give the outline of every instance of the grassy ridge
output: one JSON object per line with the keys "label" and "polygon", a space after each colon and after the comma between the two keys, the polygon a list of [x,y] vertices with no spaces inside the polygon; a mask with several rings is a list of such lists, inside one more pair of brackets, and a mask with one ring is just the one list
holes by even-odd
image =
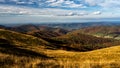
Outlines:
{"label": "grassy ridge", "polygon": [[49,43],[39,38],[34,37],[32,36],[19,33],[6,30],[0,29],[0,68],[31,68],[29,67],[36,68],[34,67],[39,68],[37,67],[36,67],[38,63],[41,64],[42,64],[46,59],[50,61],[48,61],[46,62],[53,61],[51,58],[52,57],[47,56],[43,51],[45,51],[45,49],[49,46],[46,46],[50,44]]}
{"label": "grassy ridge", "polygon": [[39,39],[35,37],[28,35],[15,32],[7,30],[0,29],[0,37],[1,39],[5,39],[9,41],[9,42],[14,44],[17,45],[29,45],[27,44],[32,45],[44,45],[49,44],[49,43],[39,38]]}

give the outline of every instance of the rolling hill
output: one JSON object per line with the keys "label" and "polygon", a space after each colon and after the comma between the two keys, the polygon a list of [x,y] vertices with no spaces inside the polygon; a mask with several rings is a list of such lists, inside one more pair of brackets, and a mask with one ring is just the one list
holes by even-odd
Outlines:
{"label": "rolling hill", "polygon": [[[48,28],[50,29],[45,29],[37,31],[26,32],[28,33],[26,34],[32,35],[36,37],[43,38],[44,39],[45,38],[49,38],[56,37],[64,35],[70,31],[68,31],[63,29],[57,28],[53,28],[55,29]],[[47,27],[46,26],[46,28],[47,28]]]}
{"label": "rolling hill", "polygon": [[25,24],[27,25],[23,25],[10,27],[7,29],[12,30],[18,32],[25,33],[33,31],[48,31],[59,32],[63,33],[61,32],[66,33],[67,33],[67,30],[62,29],[58,28],[54,28],[47,26],[38,25],[30,24]]}
{"label": "rolling hill", "polygon": [[[120,54],[119,55],[120,50],[120,46],[116,46],[102,49],[90,51],[88,52],[76,52],[63,50],[59,49],[55,50],[51,49],[46,49],[46,48],[49,43],[49,42],[43,40],[39,38],[34,37],[29,35],[19,33],[11,31],[0,29],[0,67],[3,68],[57,68],[69,68],[69,67],[73,68],[77,67],[78,68],[112,68],[119,68],[120,66],[119,58]],[[68,38],[70,37],[66,37],[64,38]],[[61,36],[60,38],[62,38]]]}
{"label": "rolling hill", "polygon": [[91,35],[97,36],[97,37],[110,38],[118,39],[119,41],[120,37],[120,26],[94,26],[96,27],[92,27],[84,28],[76,31],[74,32],[79,32]]}
{"label": "rolling hill", "polygon": [[4,29],[5,27],[6,26],[0,25],[0,29]]}
{"label": "rolling hill", "polygon": [[1,29],[0,30],[0,68],[16,68],[17,65],[17,68],[20,68],[18,67],[22,68],[26,67],[28,68],[29,64],[31,65],[31,61],[33,65],[35,59],[36,60],[48,59],[51,57],[49,57],[43,53],[44,50],[50,46],[46,46],[50,44],[46,41],[42,39],[35,37],[34,37],[30,35],[22,34],[17,32]]}
{"label": "rolling hill", "polygon": [[74,50],[81,51],[85,51],[96,50],[97,49],[109,47],[115,45],[119,45],[120,43],[120,41],[111,39],[100,38],[93,36],[79,33],[71,32],[65,35],[54,38],[53,39],[61,42],[62,46],[73,48]]}
{"label": "rolling hill", "polygon": [[110,47],[102,49],[92,51],[86,52],[72,52],[60,50],[47,52],[47,53],[50,57],[52,54],[52,57],[55,57],[58,62],[58,64],[59,62],[62,67],[63,65],[63,68],[69,68],[69,67],[73,68],[77,67],[75,68],[119,68],[120,66],[120,56],[119,58],[120,54],[120,46],[113,46],[115,47]]}
{"label": "rolling hill", "polygon": [[[102,38],[98,38],[93,36],[83,34],[69,33],[65,35],[58,37],[48,39],[44,40],[42,38],[38,38],[31,35],[25,34],[20,33],[8,30],[2,29],[0,29],[0,67],[3,68],[42,68],[62,68],[60,67],[65,68],[70,67],[75,68],[73,67],[81,68],[85,68],[91,67],[89,68],[98,67],[104,67],[106,68],[106,66],[111,67],[118,67],[120,66],[119,62],[120,63],[118,59],[119,59],[119,48],[120,48],[116,42],[116,44],[112,43],[117,40],[106,39]],[[102,46],[105,44],[109,45],[108,44],[109,42],[110,46],[113,46],[115,47],[105,48],[103,47],[110,47],[108,46]],[[99,45],[100,47],[105,49],[95,50],[100,48],[99,47]],[[66,51],[66,50],[70,50],[71,51]],[[87,52],[83,52],[84,51],[88,51]],[[92,45],[87,45],[90,44]],[[79,43],[79,47],[78,45]],[[117,45],[115,46],[113,45]],[[81,52],[79,51],[83,51]],[[72,46],[73,45],[75,46]],[[88,46],[85,46],[86,45]],[[92,50],[94,51],[91,51]],[[75,52],[76,51],[78,52]]]}
{"label": "rolling hill", "polygon": [[[0,37],[1,39],[5,39],[9,41],[14,44],[19,45],[29,45],[27,44],[32,45],[45,45],[49,43],[47,42],[42,39],[34,37],[30,35],[23,34],[16,32],[2,29],[0,29]],[[28,42],[27,43],[27,41],[28,41]]]}
{"label": "rolling hill", "polygon": [[76,23],[78,22],[72,22],[70,23],[49,23],[41,24],[37,24],[35,25],[47,26],[57,28],[55,27],[60,28],[61,28],[69,30],[74,30],[88,27],[99,26],[116,26],[120,25],[120,23],[118,22],[85,22],[87,23],[83,22],[79,23],[81,22]]}
{"label": "rolling hill", "polygon": [[[31,24],[25,25],[13,27],[5,27],[7,28],[4,28],[8,30],[8,34],[6,31],[4,35],[4,32],[5,31],[1,32],[4,37],[10,40],[14,40],[12,41],[18,44],[31,44],[31,46],[34,40],[35,44],[32,45],[37,45],[39,44],[44,45],[39,42],[41,41],[35,40],[37,39],[33,40],[30,38],[26,38],[26,36],[22,36],[21,34],[24,33],[22,34],[26,35],[30,36],[34,38],[34,37],[38,39],[42,39],[41,40],[46,42],[50,44],[45,44],[48,45],[49,45],[50,48],[55,49],[60,49],[74,51],[89,51],[98,49],[103,48],[109,47],[115,45],[119,45],[120,43],[118,40],[109,39],[101,38],[100,38],[93,36],[85,34],[83,34],[79,31],[83,30],[81,29],[77,31],[69,32],[68,34],[68,31],[63,29],[58,28],[54,28],[43,26],[36,26]],[[17,35],[13,33],[10,33],[9,30],[16,31],[16,33],[19,32]],[[28,42],[26,41],[31,40]],[[14,38],[14,39],[11,38],[15,37]],[[18,34],[19,36],[17,36]],[[19,41],[20,39],[20,43]],[[20,32],[20,35],[19,34]],[[22,38],[24,39],[21,39]]]}
{"label": "rolling hill", "polygon": [[23,25],[11,27],[7,27],[3,28],[5,29],[18,32],[31,35],[41,38],[48,38],[60,36],[65,34],[69,32],[68,30],[63,29],[59,28],[55,28],[44,26],[37,25],[29,24],[27,25]]}

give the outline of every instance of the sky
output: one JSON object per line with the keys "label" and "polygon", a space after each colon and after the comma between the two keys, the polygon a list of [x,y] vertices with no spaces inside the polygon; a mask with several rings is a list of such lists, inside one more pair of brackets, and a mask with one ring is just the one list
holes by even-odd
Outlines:
{"label": "sky", "polygon": [[120,16],[120,0],[0,0],[0,23],[33,23],[41,23],[58,22],[81,22],[98,21],[114,21],[119,20]]}

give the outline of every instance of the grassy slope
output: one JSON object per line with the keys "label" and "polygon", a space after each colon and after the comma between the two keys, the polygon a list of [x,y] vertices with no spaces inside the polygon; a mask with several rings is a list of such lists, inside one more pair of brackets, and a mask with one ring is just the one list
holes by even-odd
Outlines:
{"label": "grassy slope", "polygon": [[35,65],[36,67],[38,63],[42,65],[42,63],[45,63],[42,61],[45,61],[45,59],[49,59],[48,64],[54,61],[50,58],[52,57],[47,56],[44,52],[48,46],[46,46],[50,44],[49,43],[39,38],[34,37],[32,36],[19,33],[11,31],[0,29],[0,68],[29,68],[31,67],[35,68]]}
{"label": "grassy slope", "polygon": [[[22,34],[14,32],[4,30],[0,30],[0,36],[1,40],[5,42],[6,43],[1,42],[0,45],[0,68],[33,68],[66,68],[99,68],[119,68],[120,66],[120,57],[119,59],[120,53],[120,46],[117,46],[103,49],[91,51],[89,52],[76,52],[60,50],[55,50],[45,49],[45,46],[41,47],[40,45],[44,45],[49,44],[49,43],[41,39],[36,38],[32,36]],[[39,39],[38,40],[37,42],[33,42],[37,40],[35,39]],[[12,40],[12,44],[10,44],[11,42]],[[27,43],[25,42],[28,41]],[[16,37],[17,35],[17,39]],[[32,40],[32,44],[31,42]],[[15,41],[17,42],[14,42]]]}
{"label": "grassy slope", "polygon": [[[116,47],[104,48],[106,49],[97,50],[89,52],[72,52],[60,50],[48,50],[44,51],[45,54],[50,57],[55,57],[51,59],[47,58],[49,59],[41,59],[36,57],[32,58],[30,57],[26,57],[20,56],[22,57],[6,54],[1,54],[0,52],[0,57],[3,57],[0,59],[0,63],[2,63],[3,67],[8,68],[12,68],[19,67],[17,68],[25,67],[40,68],[38,67],[43,68],[68,68],[72,67],[70,68],[119,68],[120,66],[120,56],[119,58],[120,54],[120,46],[114,46]],[[38,50],[37,48],[36,50]]]}
{"label": "grassy slope", "polygon": [[[84,51],[96,50],[97,49],[104,48],[116,45],[119,45],[120,43],[120,41],[115,40],[111,39],[99,38],[94,36],[78,33],[74,32],[70,32],[72,33],[69,33],[65,35],[54,38],[52,39],[59,41],[61,41],[63,44],[61,46],[69,47],[68,51],[69,50]],[[64,47],[63,49],[65,49]]]}
{"label": "grassy slope", "polygon": [[70,52],[61,50],[55,51],[49,51],[47,52],[48,54],[49,55],[56,58],[57,62],[67,68],[73,67],[74,68],[74,67],[87,68],[119,68],[120,66],[120,56],[119,58],[120,54],[120,46],[113,46],[115,47],[103,48],[105,49],[96,50],[88,52]]}
{"label": "grassy slope", "polygon": [[11,43],[15,44],[16,45],[29,45],[27,44],[32,45],[44,45],[49,44],[49,43],[39,38],[39,39],[30,35],[23,34],[12,31],[1,29],[0,30],[0,39],[6,39],[7,40]]}

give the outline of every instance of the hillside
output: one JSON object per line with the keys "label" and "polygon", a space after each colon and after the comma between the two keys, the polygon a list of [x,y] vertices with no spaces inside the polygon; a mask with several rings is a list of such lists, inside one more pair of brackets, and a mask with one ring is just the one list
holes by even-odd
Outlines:
{"label": "hillside", "polygon": [[12,31],[1,29],[0,30],[0,39],[5,39],[9,41],[11,42],[9,43],[12,43],[16,45],[29,45],[27,44],[32,45],[45,45],[49,43],[47,42],[42,39],[34,37],[30,35],[23,34]]}
{"label": "hillside", "polygon": [[68,32],[69,31],[59,28],[54,28],[46,26],[39,25],[27,24],[25,25],[15,26],[6,28],[6,29],[18,32],[24,33],[38,31],[50,31],[62,33],[64,34]]}
{"label": "hillside", "polygon": [[111,47],[109,46],[119,45],[120,43],[120,41],[111,39],[99,38],[94,36],[78,33],[73,32],[69,33],[65,35],[54,38],[53,39],[57,41],[61,42],[62,46],[66,47],[70,47],[68,48],[79,51],[87,51],[94,50],[102,48]]}
{"label": "hillside", "polygon": [[0,25],[0,29],[4,29],[5,27],[6,26]]}
{"label": "hillside", "polygon": [[[94,37],[94,36],[78,33],[76,33],[72,32],[65,35],[64,35],[57,37],[51,38],[44,35],[41,35],[40,37],[39,33],[37,37],[37,35],[30,36],[32,35],[17,33],[17,32],[1,29],[0,30],[0,39],[8,40],[8,41],[14,45],[23,46],[33,46],[40,45],[46,47],[46,48],[59,49],[74,51],[89,51],[98,49],[102,48],[111,47],[109,46],[119,45],[120,43],[118,40],[109,39]],[[50,35],[49,32],[48,35]]]}
{"label": "hillside", "polygon": [[46,53],[51,56],[51,54],[53,58],[54,56],[58,62],[62,66],[65,68],[71,68],[69,67],[73,68],[77,67],[75,68],[119,68],[120,66],[120,56],[119,58],[120,54],[120,46],[113,46],[115,47],[111,47],[97,50],[86,52],[71,52],[60,50],[54,51],[50,51]]}
{"label": "hillside", "polygon": [[[57,68],[55,67],[60,68],[78,68],[119,68],[120,66],[119,58],[120,54],[120,46],[116,46],[108,48],[100,49],[101,50],[96,50],[88,52],[76,52],[61,50],[57,50],[45,49],[44,47],[36,46],[37,45],[31,46],[32,45],[26,46],[22,45],[20,46],[12,44],[11,43],[9,39],[9,41],[6,39],[0,39],[0,68]],[[29,39],[28,41],[30,42]]]}
{"label": "hillside", "polygon": [[49,43],[48,42],[43,40],[44,39],[37,38],[30,35],[23,34],[7,30],[1,29],[0,30],[0,68],[16,68],[17,65],[17,68],[26,68],[26,67],[28,68],[35,63],[33,62],[36,61],[41,61],[45,59],[49,59],[52,57],[48,57],[46,54],[45,55],[43,51],[47,48],[49,48],[48,44],[49,46]]}
{"label": "hillside", "polygon": [[[106,66],[109,68],[109,67],[113,67],[115,68],[120,66],[119,57],[119,48],[120,48],[116,43],[116,46],[114,47],[106,48],[98,50],[91,49],[86,50],[86,47],[81,47],[85,49],[85,51],[90,51],[88,52],[75,52],[76,49],[78,48],[78,50],[81,51],[83,50],[79,50],[79,47],[76,47],[77,45],[74,44],[77,44],[92,44],[92,43],[96,46],[95,44],[99,43],[100,44],[110,42],[114,41],[115,40],[108,39],[104,39],[91,36],[88,35],[76,34],[71,35],[71,33],[63,36],[52,39],[44,40],[40,38],[35,37],[30,35],[23,34],[12,31],[1,29],[0,30],[0,64],[0,68],[57,68],[71,68],[69,67],[76,68],[74,67],[81,68],[86,68],[91,67],[89,68],[99,67],[97,66],[106,68]],[[69,47],[68,44],[69,42],[69,45],[73,44],[75,45],[74,46],[74,47]],[[91,46],[89,47],[92,48],[93,47],[94,48],[93,44],[92,47]],[[66,51],[67,50],[71,49],[70,50],[72,51]],[[59,46],[57,43],[60,43]],[[86,42],[86,38],[88,39]],[[63,41],[65,40],[66,42]],[[58,47],[57,49],[55,48]],[[72,49],[74,50],[73,52]],[[77,41],[76,39],[77,37]],[[54,43],[55,45],[53,45]],[[89,40],[90,39],[92,40]],[[55,43],[56,41],[56,44]],[[87,46],[88,47],[89,45]],[[91,51],[92,50],[94,51]]]}
{"label": "hillside", "polygon": [[[8,40],[12,40],[11,43],[14,43],[18,45],[44,45],[48,47],[49,48],[56,49],[60,49],[74,51],[89,51],[98,49],[102,48],[111,47],[109,46],[119,45],[120,43],[119,41],[111,39],[108,39],[100,38],[89,35],[79,33],[72,31],[74,32],[67,33],[67,31],[62,30],[58,28],[52,28],[41,26],[38,28],[37,26],[31,25],[22,25],[24,26],[22,29],[22,26],[17,27],[16,25],[16,28],[15,27],[11,27],[19,30],[18,31],[14,30],[10,31],[8,29],[7,33],[6,31],[1,31],[1,33],[0,33],[3,38],[4,40],[4,38]],[[24,31],[25,28],[25,33],[20,31]],[[65,34],[63,34],[59,33],[61,32]],[[46,44],[42,43],[44,42],[48,44]],[[36,38],[34,41],[33,38]],[[15,31],[17,32],[12,32]],[[19,32],[21,33],[16,33]],[[31,37],[26,37],[29,36]],[[21,34],[22,33],[24,34]]]}
{"label": "hillside", "polygon": [[56,28],[52,30],[50,28],[48,29],[36,31],[33,31],[27,32],[27,34],[32,35],[36,37],[43,38],[44,39],[45,38],[49,38],[61,36],[69,32],[69,31],[63,29],[57,28]]}
{"label": "hillside", "polygon": [[22,33],[31,35],[41,38],[48,38],[60,36],[65,34],[69,32],[69,31],[64,29],[58,28],[54,28],[46,26],[36,25],[30,24],[26,24],[28,25],[22,25],[18,26],[8,27],[2,28],[5,29],[13,31]]}
{"label": "hillside", "polygon": [[91,35],[97,36],[97,37],[110,38],[118,39],[119,41],[120,37],[120,26],[94,26],[96,27],[91,27],[85,28],[78,30],[74,31],[77,32],[79,32]]}

